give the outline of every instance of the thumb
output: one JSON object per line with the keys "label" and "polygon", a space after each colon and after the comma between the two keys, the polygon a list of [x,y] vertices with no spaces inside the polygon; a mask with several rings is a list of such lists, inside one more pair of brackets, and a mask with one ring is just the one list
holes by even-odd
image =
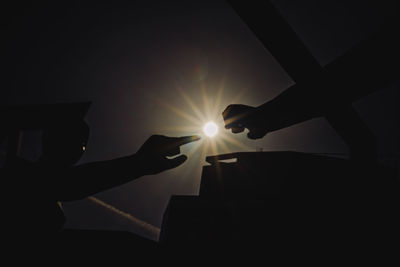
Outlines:
{"label": "thumb", "polygon": [[185,155],[181,155],[174,158],[170,159],[167,160],[166,165],[167,169],[170,169],[175,168],[182,164],[187,160],[187,156]]}
{"label": "thumb", "polygon": [[259,129],[253,129],[248,132],[247,137],[250,139],[259,139],[264,137],[267,133],[267,131]]}

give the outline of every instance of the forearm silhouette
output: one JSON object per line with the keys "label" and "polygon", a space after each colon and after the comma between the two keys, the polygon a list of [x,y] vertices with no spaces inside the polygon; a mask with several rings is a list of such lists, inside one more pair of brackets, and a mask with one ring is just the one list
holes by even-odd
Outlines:
{"label": "forearm silhouette", "polygon": [[[100,192],[126,183],[146,175],[150,175],[159,173],[179,166],[185,162],[188,156],[180,155],[180,146],[192,142],[199,140],[199,136],[170,137],[159,135],[153,135],[147,140],[135,154],[110,160],[93,162],[74,166],[63,170],[48,168],[44,170],[47,184],[52,185],[48,188],[52,188],[50,197],[54,200],[61,201],[68,201],[81,199]],[[56,175],[55,179],[51,178]],[[175,156],[174,158],[168,158]]]}
{"label": "forearm silhouette", "polygon": [[253,139],[262,138],[268,133],[318,117],[325,117],[330,124],[348,145],[352,156],[372,159],[376,157],[376,138],[351,105],[356,101],[378,90],[383,89],[398,81],[399,73],[398,63],[400,59],[399,40],[397,32],[398,18],[388,18],[377,32],[361,42],[332,62],[325,66],[321,67],[293,31],[272,6],[265,1],[258,1],[257,10],[253,4],[249,5],[239,1],[229,1],[238,13],[293,79],[295,84],[271,100],[257,107],[233,104],[228,106],[222,113],[225,123],[225,127],[234,133],[238,133],[248,129],[248,138]]}

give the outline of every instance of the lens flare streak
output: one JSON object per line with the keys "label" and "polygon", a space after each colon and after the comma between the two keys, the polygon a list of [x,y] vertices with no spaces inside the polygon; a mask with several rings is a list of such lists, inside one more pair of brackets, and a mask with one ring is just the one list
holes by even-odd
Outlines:
{"label": "lens flare streak", "polygon": [[[196,97],[191,96],[181,85],[176,85],[175,89],[177,94],[183,99],[182,103],[187,105],[185,106],[177,107],[158,98],[158,104],[169,111],[179,116],[182,119],[175,121],[180,125],[173,125],[169,124],[161,128],[161,131],[168,131],[169,134],[178,136],[183,135],[199,134],[205,137],[197,144],[191,144],[187,154],[192,156],[197,150],[202,149],[202,155],[206,156],[210,153],[215,154],[235,152],[239,150],[244,151],[251,151],[252,149],[232,136],[229,131],[217,131],[224,128],[222,116],[223,107],[221,102],[224,97],[224,89],[226,85],[226,74],[219,83],[218,90],[212,90],[212,96],[207,93],[210,89],[206,87],[206,82],[202,81],[199,85],[198,91],[199,95]],[[234,103],[240,102],[245,90],[244,88],[240,93],[232,97]]]}

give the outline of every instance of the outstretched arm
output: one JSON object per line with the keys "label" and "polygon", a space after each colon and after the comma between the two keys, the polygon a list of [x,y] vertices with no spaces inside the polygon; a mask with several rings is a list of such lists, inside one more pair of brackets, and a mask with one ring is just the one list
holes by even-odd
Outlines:
{"label": "outstretched arm", "polygon": [[331,117],[337,110],[347,110],[353,102],[367,95],[398,81],[399,73],[398,68],[393,68],[400,59],[399,40],[395,30],[399,19],[395,17],[382,26],[381,30],[366,40],[360,43],[329,64],[325,66],[321,75],[311,77],[307,80],[295,84],[271,100],[258,107],[253,107],[242,105],[230,105],[224,110],[223,115],[227,129],[231,129],[234,133],[249,129],[248,137],[252,139],[262,138],[266,133],[284,128],[316,117],[325,116]]}
{"label": "outstretched arm", "polygon": [[[54,173],[55,176],[62,176],[54,179],[62,182],[53,185],[55,189],[54,196],[59,200],[64,201],[80,199],[94,194],[123,184],[146,175],[156,174],[176,167],[182,164],[188,158],[184,155],[180,155],[180,146],[195,141],[199,140],[199,136],[170,137],[159,135],[153,135],[146,141],[136,153],[132,155],[111,160],[89,163],[76,166],[60,174]],[[178,156],[174,158],[168,158],[168,157]]]}

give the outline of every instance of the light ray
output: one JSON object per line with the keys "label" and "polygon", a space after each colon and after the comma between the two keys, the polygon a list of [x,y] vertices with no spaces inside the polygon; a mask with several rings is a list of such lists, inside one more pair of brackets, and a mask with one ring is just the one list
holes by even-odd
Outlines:
{"label": "light ray", "polygon": [[209,149],[210,143],[211,142],[204,142],[204,144],[203,148],[201,152],[201,160],[204,160],[206,155],[207,155]]}
{"label": "light ray", "polygon": [[195,154],[196,151],[197,153],[197,149],[198,151],[200,147],[202,142],[196,142],[192,145],[195,146],[191,148],[186,154],[187,157],[191,157],[191,155]]}
{"label": "light ray", "polygon": [[235,139],[234,140],[231,136],[225,135],[221,135],[221,139],[222,138],[229,143],[239,148],[247,151],[252,150],[251,148],[244,144],[240,142]]}
{"label": "light ray", "polygon": [[[200,162],[198,162],[202,165],[201,166],[207,165],[207,161],[206,163],[205,159],[209,149],[209,144],[210,146],[209,142],[205,142],[205,143],[201,152],[200,157]],[[198,188],[197,194],[201,193],[200,192],[200,184],[196,187]],[[200,183],[201,180],[201,177],[199,177],[199,179],[195,181],[199,183]]]}
{"label": "light ray", "polygon": [[[221,175],[221,169],[219,161],[217,161],[213,164],[215,164],[216,171],[217,173],[217,177],[215,178],[220,179]],[[211,145],[212,155],[217,155],[219,154],[218,151],[216,144],[216,142],[212,142]]]}
{"label": "light ray", "polygon": [[220,83],[215,100],[214,107],[212,113],[212,115],[214,118],[219,116],[220,115],[219,112],[221,111],[219,111],[221,103],[222,95],[225,87],[226,77],[227,76],[224,76]]}
{"label": "light ray", "polygon": [[206,87],[204,83],[202,83],[201,86],[202,99],[203,103],[203,108],[206,114],[207,119],[211,119],[210,116],[211,116],[209,104],[207,96]]}
{"label": "light ray", "polygon": [[233,116],[227,119],[225,119],[225,123],[226,125],[231,124],[231,123],[240,119],[244,117],[245,116],[247,115],[245,114],[241,114],[239,115]]}
{"label": "light ray", "polygon": [[198,108],[190,98],[182,89],[181,87],[177,87],[178,92],[179,92],[186,102],[197,116],[199,119],[204,121],[206,119],[203,114],[202,114]]}
{"label": "light ray", "polygon": [[223,137],[219,139],[219,143],[218,143],[222,148],[224,152],[225,153],[229,153],[229,149],[224,140]]}
{"label": "light ray", "polygon": [[157,241],[160,234],[160,228],[157,227],[138,218],[129,213],[123,211],[95,197],[89,195],[88,199],[94,203],[116,214],[117,214],[126,219],[135,225],[148,232],[153,235]]}
{"label": "light ray", "polygon": [[248,90],[244,88],[232,99],[231,103],[236,104],[236,103],[240,103],[242,102],[241,100],[244,94],[244,93]]}
{"label": "light ray", "polygon": [[[177,107],[165,102],[159,101],[159,103],[191,124],[192,125],[167,125],[162,129],[178,135],[184,135],[182,133],[186,133],[203,135],[204,123],[211,121],[217,121],[217,118],[223,119],[222,118],[221,114],[219,114],[226,84],[226,75],[223,76],[216,91],[214,91],[212,96],[210,99],[207,93],[207,87],[205,81],[200,81],[200,91],[201,95],[195,102],[181,86],[176,86],[177,91],[189,108],[188,110],[184,111],[181,107]],[[204,158],[210,153],[216,155],[222,152],[230,153],[234,147],[235,148],[241,151],[250,151],[253,149],[226,133],[229,131],[221,131],[211,139],[208,136],[192,145],[185,153],[188,157],[195,157],[196,164],[200,164],[206,163]],[[232,98],[234,99],[230,102],[234,104],[241,101],[247,89],[243,88]],[[197,169],[202,167],[198,165],[195,167],[193,166],[185,168],[184,175],[189,175],[190,170]],[[200,156],[200,161],[199,163],[198,156]],[[200,101],[200,105],[196,101]]]}
{"label": "light ray", "polygon": [[[190,174],[191,175],[191,179],[194,179],[192,175],[198,171],[201,173],[201,170],[203,166],[204,166],[206,162],[204,160],[208,150],[209,146],[209,142],[198,142],[200,143],[196,147],[192,149],[187,153],[186,154],[191,161],[191,165],[186,167],[183,171],[184,172],[180,175],[180,179],[185,180],[189,175]],[[193,181],[197,183],[197,180]],[[197,189],[200,186],[196,186]],[[199,151],[200,147],[202,149]],[[196,152],[200,152],[201,153],[196,153]]]}
{"label": "light ray", "polygon": [[218,153],[218,151],[216,143],[213,139],[210,143],[211,143],[211,150],[212,154],[217,155]]}
{"label": "light ray", "polygon": [[190,122],[194,123],[194,124],[198,123],[199,120],[194,117],[195,116],[190,115],[178,108],[174,106],[164,102],[160,100],[158,100],[158,103],[166,108],[170,110],[176,114],[189,121]]}
{"label": "light ray", "polygon": [[165,131],[170,131],[175,133],[175,132],[180,134],[183,133],[196,133],[199,131],[200,125],[196,126],[190,126],[180,125],[172,126],[168,125],[170,126],[165,126],[160,128],[160,130]]}
{"label": "light ray", "polygon": [[[200,142],[198,142],[194,145],[196,146],[192,148],[186,153],[185,153],[188,158],[190,161],[190,165],[183,169],[183,171],[181,175],[179,175],[179,176],[181,180],[185,180],[189,175],[189,174],[193,174],[198,168],[201,168],[201,165],[199,163],[202,157],[197,153],[195,152],[199,152],[199,149],[202,148],[201,152],[202,151],[203,151],[205,146],[200,144]],[[191,177],[192,179],[194,178],[192,177]]]}

